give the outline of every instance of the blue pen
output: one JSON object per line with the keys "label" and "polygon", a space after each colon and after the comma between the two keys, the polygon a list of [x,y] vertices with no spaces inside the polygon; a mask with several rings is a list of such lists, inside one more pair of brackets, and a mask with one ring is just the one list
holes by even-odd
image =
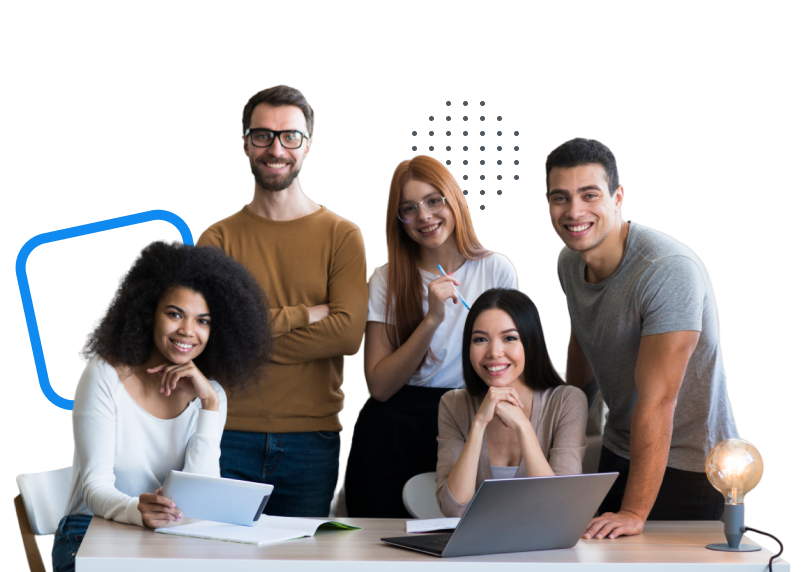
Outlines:
{"label": "blue pen", "polygon": [[[463,305],[468,309],[466,310],[470,310],[470,308],[467,302],[466,301],[457,289],[453,286],[454,289]],[[443,276],[447,276],[447,274],[444,270],[439,264],[437,267],[440,272]]]}

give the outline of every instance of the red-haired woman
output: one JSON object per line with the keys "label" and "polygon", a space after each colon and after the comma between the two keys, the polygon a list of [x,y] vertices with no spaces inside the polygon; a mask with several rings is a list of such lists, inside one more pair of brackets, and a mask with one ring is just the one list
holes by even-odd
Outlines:
{"label": "red-haired woman", "polygon": [[[419,473],[435,471],[437,459],[438,409],[441,398],[448,390],[464,386],[461,355],[463,329],[468,310],[460,303],[455,287],[471,305],[479,295],[491,288],[517,288],[516,272],[508,259],[483,248],[476,237],[467,205],[459,186],[448,170],[437,160],[422,155],[399,164],[392,178],[387,213],[388,264],[376,269],[369,282],[369,306],[365,342],[365,376],[371,396],[361,411],[355,427],[346,475],[346,502],[349,516],[366,517],[405,518],[410,516],[402,502],[402,489],[408,479]],[[438,264],[449,274],[442,277]]]}

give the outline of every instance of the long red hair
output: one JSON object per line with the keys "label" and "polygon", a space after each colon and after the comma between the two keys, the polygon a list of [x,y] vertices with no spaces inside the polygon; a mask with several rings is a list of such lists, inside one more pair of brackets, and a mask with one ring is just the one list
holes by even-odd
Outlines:
{"label": "long red hair", "polygon": [[[392,178],[388,203],[387,220],[388,270],[385,316],[387,322],[394,318],[396,339],[390,339],[392,346],[397,348],[407,340],[424,318],[422,284],[418,269],[419,247],[406,233],[397,213],[404,184],[411,179],[427,183],[435,187],[445,199],[446,208],[451,209],[455,219],[454,232],[459,251],[465,259],[479,259],[491,254],[480,243],[475,233],[466,201],[458,184],[445,166],[433,158],[421,155],[399,163]],[[420,369],[428,355],[434,358],[431,348],[418,365]]]}

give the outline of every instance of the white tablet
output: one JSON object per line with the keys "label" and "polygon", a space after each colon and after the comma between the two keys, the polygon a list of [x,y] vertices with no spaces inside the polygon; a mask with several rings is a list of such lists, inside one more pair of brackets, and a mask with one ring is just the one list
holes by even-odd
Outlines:
{"label": "white tablet", "polygon": [[171,470],[163,485],[162,495],[171,499],[182,512],[184,517],[248,526],[255,526],[275,486],[232,479],[213,477]]}

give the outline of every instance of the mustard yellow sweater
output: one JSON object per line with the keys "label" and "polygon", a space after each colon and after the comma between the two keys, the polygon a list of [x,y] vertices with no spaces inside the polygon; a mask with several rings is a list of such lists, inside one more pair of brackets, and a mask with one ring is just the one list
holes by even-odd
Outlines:
{"label": "mustard yellow sweater", "polygon": [[[241,211],[211,226],[199,239],[197,246],[214,245],[247,267],[266,292],[271,309],[275,347],[272,361],[258,386],[240,394],[228,394],[228,415],[225,430],[276,433],[342,430],[337,416],[343,405],[343,356],[356,353],[360,347],[368,310],[368,295],[364,245],[359,227],[322,207],[317,212],[293,221],[273,221],[256,215],[245,206]],[[307,307],[328,303],[330,310],[329,317],[310,325]]]}

